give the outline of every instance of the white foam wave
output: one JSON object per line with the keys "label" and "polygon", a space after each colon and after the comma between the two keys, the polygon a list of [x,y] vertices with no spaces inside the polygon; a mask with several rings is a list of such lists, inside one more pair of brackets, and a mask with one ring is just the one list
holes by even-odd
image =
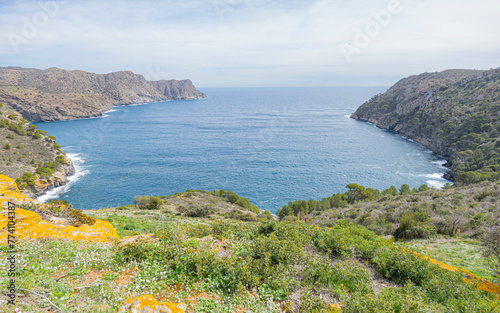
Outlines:
{"label": "white foam wave", "polygon": [[432,174],[427,174],[419,175],[430,179],[443,179],[443,175],[445,174],[439,173],[434,173]]}
{"label": "white foam wave", "polygon": [[71,160],[73,164],[75,170],[74,174],[68,177],[68,182],[64,185],[53,189],[49,191],[43,195],[37,198],[38,201],[43,202],[58,198],[61,195],[69,191],[72,185],[82,177],[90,172],[83,167],[85,161],[76,153],[66,153],[67,158]]}
{"label": "white foam wave", "polygon": [[426,183],[427,185],[436,189],[441,189],[445,186],[446,182],[444,180],[440,181],[432,180],[427,180]]}
{"label": "white foam wave", "polygon": [[117,110],[115,109],[112,108],[112,109],[102,112],[105,113],[114,112]]}
{"label": "white foam wave", "polygon": [[445,166],[443,165],[447,163],[447,161],[445,160],[435,160],[437,161],[432,161],[431,163],[440,165],[441,166]]}

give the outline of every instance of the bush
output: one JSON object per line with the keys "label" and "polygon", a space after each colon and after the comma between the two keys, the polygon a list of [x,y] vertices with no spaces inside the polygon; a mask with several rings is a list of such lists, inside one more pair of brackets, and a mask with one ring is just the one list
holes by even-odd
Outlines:
{"label": "bush", "polygon": [[154,210],[159,209],[162,203],[163,203],[160,197],[150,196],[136,196],[134,199],[134,203],[138,209],[147,210]]}
{"label": "bush", "polygon": [[437,233],[437,230],[435,226],[431,224],[433,222],[429,217],[428,213],[423,211],[419,211],[414,213],[407,213],[402,215],[399,222],[399,227],[394,231],[394,236],[396,240],[406,239],[427,238]]}
{"label": "bush", "polygon": [[188,207],[180,206],[176,209],[185,216],[192,217],[207,217],[215,213],[215,211],[211,206],[207,205],[203,206],[195,205],[189,205]]}

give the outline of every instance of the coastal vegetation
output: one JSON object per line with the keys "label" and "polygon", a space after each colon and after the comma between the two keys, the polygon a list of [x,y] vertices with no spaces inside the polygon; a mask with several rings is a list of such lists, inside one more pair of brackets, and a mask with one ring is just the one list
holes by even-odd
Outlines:
{"label": "coastal vegetation", "polygon": [[8,142],[3,145],[0,163],[0,173],[15,178],[18,187],[24,190],[28,193],[33,193],[36,189],[36,182],[42,179],[51,179],[56,172],[61,171],[70,166],[70,161],[65,157],[65,153],[61,150],[54,136],[47,136],[46,132],[38,129],[35,125],[28,124],[27,121],[17,117],[9,111],[0,112],[0,138],[4,138]]}
{"label": "coastal vegetation", "polygon": [[[500,300],[490,293],[500,292],[496,287],[467,272],[453,271],[387,239],[380,237],[363,227],[345,221],[328,228],[301,220],[284,222],[270,221],[250,222],[231,219],[215,214],[205,218],[185,216],[172,210],[139,210],[133,205],[125,207],[87,211],[85,215],[112,221],[120,235],[154,233],[157,238],[137,236],[136,240],[123,239],[115,243],[86,243],[49,239],[33,241],[24,240],[19,247],[23,252],[22,265],[18,272],[21,288],[43,294],[54,304],[65,312],[117,312],[126,300],[144,294],[150,294],[160,301],[186,304],[186,312],[232,312],[243,309],[254,312],[340,312],[402,312],[500,312]],[[27,292],[20,291],[19,307],[26,311],[41,308],[49,309],[53,305]],[[2,248],[0,253],[5,254],[7,250]]]}

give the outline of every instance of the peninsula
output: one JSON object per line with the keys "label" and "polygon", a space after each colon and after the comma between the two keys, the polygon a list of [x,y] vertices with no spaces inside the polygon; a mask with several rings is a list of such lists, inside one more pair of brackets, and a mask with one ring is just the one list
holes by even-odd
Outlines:
{"label": "peninsula", "polygon": [[206,96],[195,88],[190,80],[170,80],[148,81],[142,76],[129,71],[123,71],[106,74],[96,74],[78,70],[69,71],[53,67],[45,70],[17,67],[0,67],[0,102],[7,108],[18,112],[20,116],[30,122],[67,120],[81,118],[99,117],[106,111],[116,106],[174,100],[188,100],[205,98]]}

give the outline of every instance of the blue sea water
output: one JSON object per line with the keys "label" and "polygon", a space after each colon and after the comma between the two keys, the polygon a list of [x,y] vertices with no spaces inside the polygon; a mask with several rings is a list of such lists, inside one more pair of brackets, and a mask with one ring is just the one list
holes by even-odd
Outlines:
{"label": "blue sea water", "polygon": [[35,123],[38,127],[57,137],[58,142],[73,160],[78,172],[65,187],[52,191],[40,200],[57,197],[69,201],[78,209],[91,209],[131,204],[136,195],[166,195],[191,189],[213,190],[218,189],[231,190],[247,198],[258,207],[275,212],[289,201],[322,198],[345,190],[346,184],[353,183],[379,189],[408,184],[414,188],[424,183],[438,187],[447,182],[441,177],[446,171],[441,158],[415,143],[368,123],[350,119],[349,115],[360,105],[374,95],[387,89],[380,87],[324,87],[320,88],[255,88],[203,89],[209,98],[199,100],[159,102],[142,105],[117,107],[101,118],[56,122]]}

